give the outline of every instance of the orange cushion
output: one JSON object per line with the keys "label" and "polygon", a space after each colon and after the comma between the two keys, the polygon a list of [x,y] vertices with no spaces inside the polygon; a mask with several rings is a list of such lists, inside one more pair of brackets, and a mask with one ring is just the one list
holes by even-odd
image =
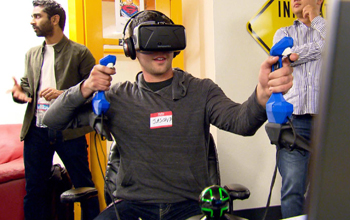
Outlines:
{"label": "orange cushion", "polygon": [[18,158],[23,157],[23,142],[20,141],[20,133],[22,126],[22,124],[2,124],[4,125],[0,125],[0,164],[6,163],[13,160]]}

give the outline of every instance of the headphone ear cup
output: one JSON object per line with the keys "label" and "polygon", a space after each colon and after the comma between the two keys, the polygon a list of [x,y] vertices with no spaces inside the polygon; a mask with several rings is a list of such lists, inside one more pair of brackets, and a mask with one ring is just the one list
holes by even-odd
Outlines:
{"label": "headphone ear cup", "polygon": [[126,57],[130,57],[133,60],[137,59],[136,58],[136,52],[134,46],[133,40],[130,38],[126,38],[128,39],[125,39],[123,46],[124,53]]}
{"label": "headphone ear cup", "polygon": [[174,53],[173,59],[174,58],[181,52],[179,51],[175,52]]}

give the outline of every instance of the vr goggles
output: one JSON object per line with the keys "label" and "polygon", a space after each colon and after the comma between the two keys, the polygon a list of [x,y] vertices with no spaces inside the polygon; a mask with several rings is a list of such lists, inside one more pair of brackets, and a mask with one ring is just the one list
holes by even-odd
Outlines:
{"label": "vr goggles", "polygon": [[[124,28],[123,35],[122,44],[125,55],[133,60],[136,59],[136,51],[174,51],[174,57],[181,52],[178,51],[185,49],[186,45],[186,39],[185,30],[184,26],[180,25],[170,24],[166,24],[161,21],[150,21],[142,23],[135,27],[133,31],[133,36],[128,38],[124,38],[126,29],[128,24],[132,19],[131,17]],[[158,12],[157,13],[161,15],[163,14]],[[135,17],[138,15],[136,13]]]}
{"label": "vr goggles", "polygon": [[152,21],[150,22],[146,22],[141,24],[134,28],[134,34],[132,37],[134,43],[134,47],[137,52],[139,50],[144,51],[177,51],[185,49],[186,45],[185,30],[184,26],[180,25],[164,24]]}

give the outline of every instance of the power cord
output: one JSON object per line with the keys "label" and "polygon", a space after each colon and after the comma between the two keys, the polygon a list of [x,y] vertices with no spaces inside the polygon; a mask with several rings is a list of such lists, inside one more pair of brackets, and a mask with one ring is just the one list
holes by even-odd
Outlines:
{"label": "power cord", "polygon": [[[265,220],[267,216],[268,210],[270,206],[270,204],[272,193],[273,187],[276,179],[277,173],[278,164],[280,151],[280,146],[277,146],[276,158],[276,162],[272,179],[270,186],[270,189],[267,201],[265,212],[263,217],[262,220]],[[290,147],[291,150],[294,150],[295,145],[297,138],[297,137],[294,126],[293,125],[290,117],[288,117],[288,121],[292,129],[294,139],[293,143]]]}
{"label": "power cord", "polygon": [[[102,140],[106,140],[105,139],[103,135],[99,136],[97,132],[95,132],[95,140],[94,138],[95,144],[95,149],[97,157],[98,163],[102,177],[104,181],[105,187],[107,190],[108,194],[110,197],[112,201],[114,209],[116,214],[117,220],[121,220],[117,209],[116,204],[114,200],[114,198],[107,184],[105,176],[105,172],[103,171],[101,163],[99,157],[97,146],[97,139],[98,139],[100,144],[99,145],[103,154],[104,159],[106,162],[106,156],[104,153],[102,146]],[[103,127],[103,121],[105,120],[101,120],[102,129]],[[103,119],[103,114],[101,116]]]}
{"label": "power cord", "polygon": [[274,185],[277,174],[278,161],[279,159],[280,148],[278,148],[276,154],[276,162],[273,175],[272,180],[270,185],[270,189],[268,198],[266,206],[266,209],[263,217],[262,220],[265,220],[268,212],[268,210],[270,206],[270,202],[272,194],[272,190]]}

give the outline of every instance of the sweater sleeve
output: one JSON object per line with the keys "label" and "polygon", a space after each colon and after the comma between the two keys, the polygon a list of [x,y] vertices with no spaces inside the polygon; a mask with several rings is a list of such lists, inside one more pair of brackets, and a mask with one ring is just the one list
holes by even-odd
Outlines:
{"label": "sweater sleeve", "polygon": [[256,89],[253,93],[248,99],[248,100],[242,103],[242,104],[234,102],[226,96],[219,86],[213,83],[210,87],[211,88],[208,93],[207,105],[207,109],[209,117],[210,123],[221,129],[234,133],[245,136],[250,136],[254,135],[257,131],[267,119],[266,110],[258,103],[256,95]]}
{"label": "sweater sleeve", "polygon": [[[318,16],[311,23],[311,31],[304,36],[306,38],[310,38],[310,40],[305,42],[305,43],[297,45],[294,45],[291,49],[293,53],[297,53],[299,56],[298,60],[293,63],[292,66],[295,66],[312,61],[321,59],[322,53],[324,49],[325,45],[326,26],[326,22],[325,21],[322,17]],[[312,37],[309,36],[311,35]]]}
{"label": "sweater sleeve", "polygon": [[45,113],[43,121],[48,127],[59,130],[63,130],[69,128],[75,128],[89,125],[89,116],[92,110],[91,102],[83,97],[80,91],[80,87],[81,83],[80,83],[73,87],[72,87],[59,96],[58,98],[49,109]]}

